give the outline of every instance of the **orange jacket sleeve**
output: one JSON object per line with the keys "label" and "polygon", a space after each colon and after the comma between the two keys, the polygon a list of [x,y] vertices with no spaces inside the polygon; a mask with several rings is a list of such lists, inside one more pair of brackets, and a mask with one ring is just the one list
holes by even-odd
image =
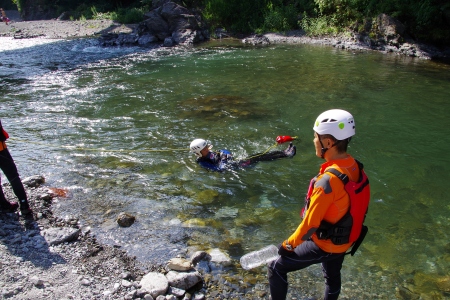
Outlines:
{"label": "orange jacket sleeve", "polygon": [[329,208],[332,204],[334,200],[334,196],[330,182],[330,175],[326,173],[319,176],[315,184],[308,209],[303,220],[293,234],[287,239],[287,243],[295,248],[304,241],[309,239],[319,227],[321,222],[324,218]]}

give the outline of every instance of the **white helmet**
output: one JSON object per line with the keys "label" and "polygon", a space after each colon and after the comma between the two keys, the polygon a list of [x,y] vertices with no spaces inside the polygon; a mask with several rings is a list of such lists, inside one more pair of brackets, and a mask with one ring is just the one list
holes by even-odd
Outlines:
{"label": "white helmet", "polygon": [[355,122],[353,116],[348,112],[344,110],[338,109],[333,109],[324,112],[318,116],[314,124],[313,130],[318,134],[321,135],[327,134],[331,135],[338,140],[344,140],[355,135]]}
{"label": "white helmet", "polygon": [[192,141],[190,145],[190,149],[196,156],[200,157],[202,156],[200,152],[202,150],[208,145],[207,141],[203,139],[196,139]]}

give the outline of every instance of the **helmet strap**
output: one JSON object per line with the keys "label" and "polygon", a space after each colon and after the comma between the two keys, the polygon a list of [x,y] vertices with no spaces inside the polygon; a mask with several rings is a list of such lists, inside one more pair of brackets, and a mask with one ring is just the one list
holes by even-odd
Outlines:
{"label": "helmet strap", "polygon": [[322,136],[318,135],[319,141],[321,145],[321,158],[324,159],[324,156],[326,152],[327,151],[331,148],[333,147],[340,142],[339,140],[334,143],[330,148],[325,148],[322,142],[321,137]]}
{"label": "helmet strap", "polygon": [[325,152],[329,149],[327,148],[325,148],[320,137],[320,135],[318,135],[319,141],[321,145],[321,158],[324,159]]}

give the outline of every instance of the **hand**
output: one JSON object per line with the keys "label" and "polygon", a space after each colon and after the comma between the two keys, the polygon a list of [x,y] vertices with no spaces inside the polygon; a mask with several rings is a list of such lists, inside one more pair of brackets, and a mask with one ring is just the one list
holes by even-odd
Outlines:
{"label": "hand", "polygon": [[278,246],[278,254],[282,256],[288,256],[292,254],[293,252],[294,251],[290,251],[284,248],[282,243],[281,242]]}

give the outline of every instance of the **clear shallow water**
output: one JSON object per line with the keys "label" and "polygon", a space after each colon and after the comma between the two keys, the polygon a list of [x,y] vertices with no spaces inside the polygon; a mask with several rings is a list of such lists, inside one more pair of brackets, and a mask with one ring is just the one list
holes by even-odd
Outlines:
{"label": "clear shallow water", "polygon": [[[321,161],[314,156],[312,123],[322,111],[337,107],[349,110],[355,117],[358,131],[348,151],[364,163],[371,182],[372,198],[367,223],[370,231],[358,255],[347,259],[343,271],[344,278],[343,297],[394,299],[407,289],[424,298],[444,299],[449,296],[450,245],[448,241],[450,207],[445,187],[450,170],[448,126],[450,67],[443,64],[375,53],[353,53],[326,47],[282,45],[255,49],[228,42],[206,44],[191,50],[149,50],[134,48],[105,49],[96,47],[93,41],[77,40],[38,45],[0,47],[0,117],[13,138],[9,144],[22,177],[43,173],[49,185],[69,189],[71,198],[58,202],[57,213],[80,215],[83,223],[92,227],[102,241],[120,245],[144,261],[160,262],[189,247],[202,249],[221,248],[237,260],[243,254],[270,244],[277,244],[290,235],[300,221],[298,215],[309,180],[318,172]],[[186,148],[192,139],[200,137],[210,139],[216,149],[227,148],[238,158],[266,150],[278,135],[299,136],[295,158],[257,164],[251,169],[216,174],[199,168]],[[292,288],[303,289],[297,296],[321,296],[322,282],[318,267],[292,275]],[[114,219],[121,210],[137,215],[137,223],[129,228],[118,228]]]}

